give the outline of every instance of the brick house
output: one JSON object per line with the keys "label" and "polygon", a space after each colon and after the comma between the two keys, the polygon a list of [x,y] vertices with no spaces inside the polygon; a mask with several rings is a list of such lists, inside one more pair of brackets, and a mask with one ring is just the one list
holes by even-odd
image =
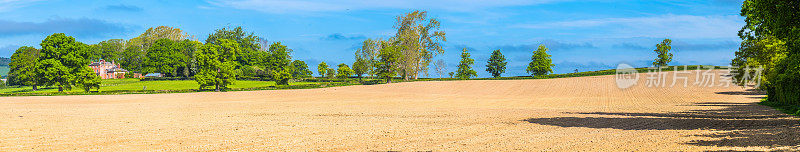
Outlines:
{"label": "brick house", "polygon": [[114,61],[110,62],[106,62],[106,61],[101,59],[97,62],[93,62],[89,64],[89,67],[99,76],[103,79],[118,79],[125,78],[125,74],[129,72],[128,71],[124,69],[121,68],[119,64],[114,62]]}

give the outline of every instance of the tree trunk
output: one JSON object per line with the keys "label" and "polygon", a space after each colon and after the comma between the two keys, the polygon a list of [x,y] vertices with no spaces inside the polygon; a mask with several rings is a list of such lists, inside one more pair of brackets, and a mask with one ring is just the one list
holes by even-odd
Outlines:
{"label": "tree trunk", "polygon": [[36,85],[34,85],[32,86],[33,90],[33,91],[37,91],[38,89]]}
{"label": "tree trunk", "polygon": [[58,89],[59,92],[63,92],[63,87],[61,86],[59,86]]}
{"label": "tree trunk", "polygon": [[215,85],[215,90],[216,92],[220,92],[220,85]]}

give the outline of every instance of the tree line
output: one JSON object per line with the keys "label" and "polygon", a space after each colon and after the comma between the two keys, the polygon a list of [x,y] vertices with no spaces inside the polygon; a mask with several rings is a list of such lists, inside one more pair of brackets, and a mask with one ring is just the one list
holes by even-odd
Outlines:
{"label": "tree line", "polygon": [[[140,35],[129,40],[117,39],[112,39],[89,45],[77,41],[72,37],[59,32],[49,36],[40,44],[41,49],[27,46],[19,47],[11,57],[9,79],[9,84],[32,86],[35,91],[38,86],[56,86],[60,91],[69,90],[74,86],[82,87],[86,92],[93,88],[99,89],[100,80],[95,71],[88,67],[89,62],[102,59],[110,61],[118,61],[123,69],[144,73],[161,73],[168,77],[175,77],[194,78],[200,85],[200,89],[214,88],[214,90],[224,90],[238,78],[275,80],[278,85],[288,85],[290,79],[299,79],[311,77],[311,73],[304,61],[292,60],[291,54],[292,50],[278,42],[274,42],[268,45],[267,41],[255,35],[244,31],[241,27],[218,29],[206,39],[205,43],[192,39],[180,29],[166,26],[160,26],[154,28],[150,28]],[[132,77],[131,71],[127,77]]]}
{"label": "tree line", "polygon": [[[748,85],[752,82],[760,82],[759,89],[766,90],[768,97],[766,101],[786,105],[792,105],[796,107],[800,104],[800,22],[800,1],[792,0],[744,0],[740,15],[745,17],[745,24],[738,33],[739,37],[743,40],[738,51],[735,52],[735,58],[731,61],[731,65],[740,67],[734,74],[735,80],[741,85]],[[747,67],[753,68],[762,67],[762,71],[752,70],[747,70]],[[800,115],[800,109],[796,112]],[[754,79],[759,77],[762,79]]]}

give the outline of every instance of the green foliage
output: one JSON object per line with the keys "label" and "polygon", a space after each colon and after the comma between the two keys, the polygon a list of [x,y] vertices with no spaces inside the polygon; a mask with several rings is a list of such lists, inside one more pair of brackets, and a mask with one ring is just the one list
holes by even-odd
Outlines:
{"label": "green foliage", "polygon": [[336,77],[341,79],[345,79],[354,74],[353,70],[346,64],[342,63],[343,64],[339,64],[338,67]]}
{"label": "green foliage", "polygon": [[188,60],[185,54],[181,50],[180,46],[176,45],[175,41],[168,39],[159,39],[147,50],[146,57],[143,64],[143,72],[148,73],[161,73],[167,76],[178,76],[178,72],[179,68],[186,66],[186,60]]}
{"label": "green foliage", "polygon": [[[778,61],[786,58],[787,51],[785,42],[779,40],[773,37],[765,37],[767,38],[755,39],[748,39],[743,41],[739,50],[735,52],[735,56],[730,65],[739,67],[736,72],[732,73],[737,84],[741,85],[745,85],[745,73],[751,78],[747,78],[751,80],[760,76],[762,84],[760,89],[764,89],[772,83],[770,81],[776,79],[769,76],[776,76],[774,75],[768,75],[775,67]],[[745,71],[746,67],[756,68],[760,66],[764,68],[763,72],[757,73],[754,71]]]}
{"label": "green foliage", "polygon": [[308,69],[308,65],[303,61],[299,60],[294,60],[292,63],[292,77],[295,78],[307,78],[312,76],[312,72]]}
{"label": "green foliage", "polygon": [[129,40],[126,45],[130,47],[132,46],[137,47],[142,51],[148,50],[157,40],[162,39],[167,39],[175,41],[186,39],[187,37],[186,35],[181,29],[167,26],[159,26],[154,28],[153,27],[149,28],[143,33],[136,37]]}
{"label": "green foliage", "polygon": [[326,72],[329,66],[324,62],[322,62],[318,64],[317,69],[320,76],[322,77],[326,76]]}
{"label": "green foliage", "polygon": [[266,68],[266,70],[271,72],[272,73],[276,73],[280,71],[288,70],[290,71],[292,67],[292,58],[289,54],[293,51],[287,47],[288,46],[283,45],[279,42],[275,42],[269,46],[268,54],[269,54],[265,64]]}
{"label": "green foliage", "polygon": [[[769,67],[766,77],[766,84],[762,84],[767,92],[769,102],[793,105],[800,105],[800,86],[796,85],[800,83],[800,25],[796,22],[800,20],[800,1],[790,0],[747,0],[743,2],[740,16],[745,17],[745,25],[739,32],[739,36],[743,41],[740,51],[743,54],[737,54],[737,58],[745,58],[745,62],[740,64],[752,64],[769,65],[774,63],[774,67]],[[774,44],[785,43],[785,58],[781,57],[783,44],[779,45]],[[748,55],[748,52],[760,52],[764,56]],[[759,46],[759,43],[766,44],[773,44],[772,46],[764,45]],[[762,59],[770,60],[772,61],[757,61]],[[778,40],[769,40],[773,38]]]}
{"label": "green foliage", "polygon": [[458,69],[456,72],[456,78],[463,79],[469,79],[473,77],[477,77],[477,73],[473,70],[471,66],[474,64],[474,59],[470,59],[470,53],[468,53],[466,48],[464,48],[463,50],[462,48],[461,60],[458,65]]}
{"label": "green foliage", "polygon": [[370,70],[369,64],[367,60],[359,58],[357,58],[355,62],[353,64],[353,71],[356,76],[360,78]]}
{"label": "green foliage", "polygon": [[548,49],[543,45],[540,45],[537,50],[533,52],[531,59],[532,60],[529,64],[526,70],[529,74],[536,76],[541,75],[547,75],[547,73],[550,73],[554,71],[552,71],[553,63],[552,65],[551,55],[547,54]]}
{"label": "green foliage", "polygon": [[504,74],[506,67],[507,63],[505,58],[500,51],[501,50],[495,50],[490,57],[486,66],[487,67],[486,71],[492,74],[493,77],[500,77],[503,72]]}
{"label": "green foliage", "polygon": [[[103,41],[91,46],[92,51],[96,54],[92,56],[94,57],[98,57],[105,60],[110,61],[119,61],[121,58],[122,53],[125,49],[125,40],[121,39],[112,39],[104,41]],[[89,58],[92,59],[98,59],[96,58]]]}
{"label": "green foliage", "polygon": [[144,61],[146,57],[146,51],[141,48],[142,47],[136,46],[129,46],[121,53],[119,62],[122,68],[126,69],[130,71],[134,71],[141,72],[142,68],[142,64]]}
{"label": "green foliage", "polygon": [[275,75],[275,80],[277,85],[289,85],[289,80],[292,79],[292,76],[289,70],[288,69],[284,69],[284,70],[277,72],[273,75]]}
{"label": "green foliage", "polygon": [[446,42],[445,32],[439,30],[440,22],[435,18],[428,18],[426,11],[420,11],[409,12],[397,17],[394,28],[398,30],[396,34],[392,39],[396,42],[396,45],[402,46],[397,50],[403,55],[398,66],[403,73],[402,75],[406,81],[411,77],[417,79],[420,72],[426,72],[433,57],[444,53],[443,47],[441,43]]}
{"label": "green foliage", "polygon": [[40,45],[42,48],[39,55],[39,61],[40,63],[36,73],[37,78],[42,81],[44,85],[49,86],[55,85],[59,87],[59,91],[63,91],[65,89],[70,90],[75,83],[76,75],[82,72],[86,69],[86,64],[90,61],[86,58],[91,56],[87,45],[76,41],[73,37],[60,33],[56,33],[45,38]]}
{"label": "green foliage", "polygon": [[238,66],[255,65],[261,64],[258,58],[260,54],[259,51],[262,47],[259,43],[262,39],[257,36],[252,32],[248,33],[240,26],[234,28],[226,27],[219,29],[215,30],[215,33],[209,35],[205,42],[208,43],[217,45],[221,45],[219,40],[224,39],[233,40],[237,45],[240,50],[236,60]]}
{"label": "green foliage", "polygon": [[36,76],[39,54],[39,50],[32,47],[24,46],[17,49],[11,57],[11,61],[9,64],[9,68],[10,68],[8,80],[10,85],[20,85],[33,86],[38,85],[38,80]]}
{"label": "green foliage", "polygon": [[238,44],[231,40],[223,39],[218,40],[220,45],[212,44],[204,44],[195,54],[198,66],[198,72],[195,76],[195,80],[200,86],[200,90],[210,86],[214,86],[216,91],[224,90],[237,79],[235,69],[237,64],[236,59],[236,54],[238,51]]}
{"label": "green foliage", "polygon": [[332,68],[327,68],[326,73],[325,73],[327,78],[331,79],[335,78],[336,74],[336,70]]}
{"label": "green foliage", "polygon": [[76,83],[75,81],[76,86],[80,86],[85,92],[89,92],[93,87],[99,91],[101,80],[99,76],[95,73],[93,72],[91,68],[87,67],[84,67],[84,69],[76,75]]}
{"label": "green foliage", "polygon": [[656,49],[653,51],[657,53],[657,58],[654,60],[653,65],[657,67],[666,66],[667,66],[668,63],[672,61],[673,54],[670,52],[671,48],[671,40],[669,39],[664,39],[661,43],[656,45]]}
{"label": "green foliage", "polygon": [[374,70],[379,78],[386,79],[387,83],[391,83],[392,78],[397,75],[399,68],[400,61],[401,57],[399,49],[399,46],[390,44],[386,42],[382,42],[379,51],[379,60],[375,64],[376,69]]}
{"label": "green foliage", "polygon": [[[355,56],[356,62],[360,62],[358,66],[354,63],[353,68],[356,72],[359,77],[363,74],[375,75],[376,62],[378,62],[378,58],[380,46],[380,40],[375,40],[368,38],[362,42],[362,47],[356,51]],[[361,72],[361,74],[357,73]]]}

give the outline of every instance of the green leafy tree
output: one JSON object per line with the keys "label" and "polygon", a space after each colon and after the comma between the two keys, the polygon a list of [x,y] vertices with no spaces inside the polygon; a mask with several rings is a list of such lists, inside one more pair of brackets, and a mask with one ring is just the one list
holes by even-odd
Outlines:
{"label": "green leafy tree", "polygon": [[291,70],[292,72],[292,77],[297,78],[307,78],[312,76],[312,72],[308,69],[308,65],[303,61],[299,60],[294,60],[292,63],[293,69]]}
{"label": "green leafy tree", "polygon": [[38,90],[39,81],[36,76],[39,54],[39,50],[35,48],[27,46],[24,46],[17,49],[14,54],[11,55],[9,66],[10,70],[8,76],[9,85],[21,85],[32,86],[34,91]]}
{"label": "green leafy tree", "polygon": [[367,60],[362,58],[357,57],[356,61],[353,64],[353,71],[354,73],[359,79],[363,77],[362,76],[370,71],[370,66]]}
{"label": "green leafy tree", "polygon": [[487,67],[486,71],[492,74],[492,76],[496,78],[501,76],[501,74],[505,72],[506,67],[507,63],[505,58],[503,54],[499,50],[495,50],[490,57],[486,66]]}
{"label": "green leafy tree", "polygon": [[283,70],[278,72],[277,72],[274,74],[273,75],[275,76],[275,80],[277,85],[289,85],[289,80],[292,79],[292,74],[291,76],[290,70],[286,69]]}
{"label": "green leafy tree", "polygon": [[329,66],[324,62],[320,62],[322,63],[319,63],[317,69],[320,76],[322,77],[326,76],[326,72]]}
{"label": "green leafy tree", "polygon": [[128,47],[135,46],[135,48],[139,48],[143,52],[147,51],[154,44],[160,39],[167,39],[177,41],[183,40],[187,38],[187,36],[181,29],[167,26],[160,26],[154,27],[149,28],[143,33],[136,37],[129,40],[126,44]]}
{"label": "green leafy tree", "polygon": [[331,68],[327,68],[327,70],[325,74],[326,74],[326,77],[330,79],[335,78],[336,74],[336,69]]}
{"label": "green leafy tree", "polygon": [[[775,42],[785,43],[786,53],[785,57],[774,56],[777,57],[772,61],[775,65],[773,69],[769,69],[769,73],[766,76],[767,83],[763,84],[767,92],[768,101],[777,103],[795,105],[800,105],[800,84],[800,65],[800,29],[800,24],[797,23],[800,19],[800,1],[792,0],[744,0],[740,15],[745,17],[745,26],[739,31],[739,35],[743,42],[740,50],[750,47],[748,43],[756,43],[760,41]],[[783,52],[778,50],[772,50],[772,52]],[[768,40],[772,38],[778,41]],[[780,54],[778,53],[767,53],[770,54]]]}
{"label": "green leafy tree", "polygon": [[214,86],[215,90],[218,91],[227,89],[227,86],[235,82],[236,78],[236,74],[235,70],[237,63],[236,58],[236,54],[238,51],[238,46],[235,41],[224,39],[220,39],[219,45],[213,44],[204,44],[195,54],[198,66],[198,72],[195,76],[195,80],[200,84],[200,90],[210,86]]}
{"label": "green leafy tree", "polygon": [[185,77],[189,77],[195,74],[197,66],[196,60],[194,56],[196,50],[203,45],[201,42],[186,39],[178,42],[174,44],[173,48],[178,49],[180,53],[184,55],[185,57],[186,58],[181,58],[183,63],[178,69],[179,70],[178,74],[180,74]]}
{"label": "green leafy tree", "polygon": [[346,64],[342,63],[338,65],[337,74],[336,76],[341,79],[345,79],[354,74],[353,70]]}
{"label": "green leafy tree", "polygon": [[543,45],[540,45],[537,50],[533,52],[531,59],[532,60],[529,64],[526,70],[529,74],[531,74],[535,76],[546,75],[553,72],[552,70],[553,64],[552,65],[551,55],[547,54],[548,49]]}
{"label": "green leafy tree", "polygon": [[143,72],[150,73],[160,73],[164,74],[168,76],[178,76],[180,68],[186,66],[187,57],[183,53],[178,46],[175,41],[167,39],[158,39],[148,50],[143,65]]}
{"label": "green leafy tree", "polygon": [[[359,69],[364,71],[363,73],[371,76],[375,74],[376,62],[378,62],[378,57],[380,46],[379,42],[383,40],[375,40],[368,38],[362,42],[362,47],[356,51],[355,55],[357,60],[356,62],[361,62],[359,66],[364,66]],[[354,70],[358,69],[354,62]]]}
{"label": "green leafy tree", "polygon": [[471,66],[474,64],[474,59],[470,59],[470,53],[468,53],[466,48],[464,48],[463,50],[462,48],[461,60],[459,63],[457,72],[456,73],[456,77],[460,79],[468,79],[472,77],[477,77],[477,72],[473,70]]}
{"label": "green leafy tree", "polygon": [[91,52],[89,52],[88,45],[75,41],[75,39],[62,33],[57,33],[47,37],[42,41],[39,59],[40,64],[38,66],[36,74],[37,78],[42,81],[44,85],[49,86],[55,85],[59,88],[59,92],[63,92],[65,90],[71,90],[72,86],[76,84],[76,79],[81,72],[85,72],[89,59],[85,58],[91,56]]}
{"label": "green leafy tree", "polygon": [[126,48],[126,40],[120,39],[112,39],[104,41],[97,43],[99,44],[92,45],[92,49],[97,53],[97,55],[93,55],[108,61],[120,61],[121,59],[122,53]]}
{"label": "green leafy tree", "polygon": [[[768,74],[776,68],[777,61],[784,59],[788,52],[786,47],[786,43],[773,37],[765,37],[767,38],[755,39],[748,39],[742,42],[740,49],[735,52],[735,57],[731,63],[732,66],[741,67],[733,70],[737,71],[731,73],[736,81],[737,84],[742,85],[747,85],[747,81],[755,80],[752,78],[761,78],[760,81],[764,84],[771,84]],[[746,71],[747,67],[755,68],[760,67],[764,67],[763,71],[756,73],[754,70]],[[766,89],[766,85],[761,85],[759,89]],[[746,74],[750,78],[744,78]]]}
{"label": "green leafy tree", "polygon": [[101,81],[100,77],[95,73],[94,73],[92,69],[87,66],[88,67],[84,67],[84,70],[82,70],[78,73],[76,75],[76,86],[80,86],[85,92],[88,92],[93,88],[97,89],[98,92],[100,88]]}
{"label": "green leafy tree", "polygon": [[400,51],[402,56],[399,68],[400,67],[403,72],[402,76],[407,80],[412,77],[416,80],[421,72],[427,72],[429,63],[433,57],[445,53],[441,43],[446,41],[445,32],[440,30],[439,31],[440,23],[437,18],[428,18],[426,11],[413,11],[397,17],[394,27],[397,31],[396,35],[393,38],[396,43],[401,46]]}
{"label": "green leafy tree", "polygon": [[146,51],[142,50],[139,46],[129,46],[121,53],[120,60],[119,62],[122,68],[132,71],[141,72],[142,70],[142,64],[146,58]]}
{"label": "green leafy tree", "polygon": [[[259,55],[264,55],[258,52],[263,47],[259,42],[263,40],[252,32],[247,32],[240,26],[232,28],[230,27],[225,27],[215,30],[215,33],[209,35],[207,39],[206,38],[206,43],[220,45],[218,40],[222,39],[226,39],[235,41],[238,45],[240,54],[237,55],[237,60],[238,66],[256,65],[261,64],[258,58]],[[273,72],[278,72],[276,71],[270,71]]]}
{"label": "green leafy tree", "polygon": [[393,77],[397,75],[399,68],[400,61],[401,57],[400,52],[397,45],[393,45],[389,42],[381,41],[380,43],[380,47],[378,55],[379,59],[375,64],[376,68],[375,70],[376,74],[379,78],[386,79],[386,83],[391,83]]}
{"label": "green leafy tree", "polygon": [[665,66],[669,65],[667,64],[672,61],[673,55],[670,51],[671,49],[671,40],[669,39],[664,39],[661,43],[656,45],[656,49],[653,51],[657,53],[657,58],[654,60],[653,65],[657,67]]}
{"label": "green leafy tree", "polygon": [[272,73],[274,73],[286,70],[291,71],[291,66],[292,58],[289,54],[293,51],[287,47],[288,46],[283,45],[279,42],[275,42],[269,46],[269,55],[267,61],[266,69]]}

